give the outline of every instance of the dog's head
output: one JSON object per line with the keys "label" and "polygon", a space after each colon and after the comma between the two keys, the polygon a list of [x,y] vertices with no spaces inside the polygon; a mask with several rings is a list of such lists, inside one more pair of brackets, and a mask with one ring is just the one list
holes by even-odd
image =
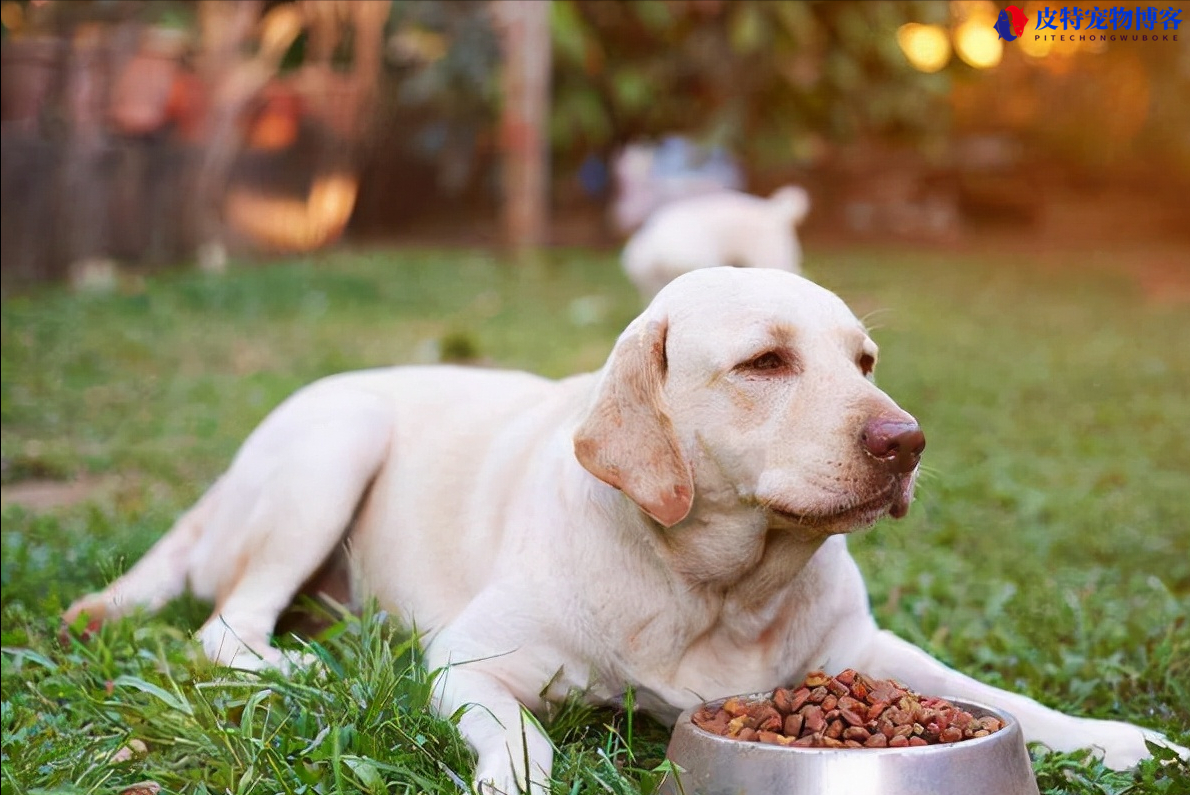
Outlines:
{"label": "dog's head", "polygon": [[620,337],[602,373],[592,405],[575,434],[575,455],[590,474],[621,490],[646,513],[667,528],[702,512],[751,510],[763,514],[767,527],[824,536],[866,527],[884,515],[903,516],[907,511],[925,438],[916,421],[872,382],[878,349],[856,317],[836,295],[799,276],[768,269],[713,268],[685,274],[666,287]]}

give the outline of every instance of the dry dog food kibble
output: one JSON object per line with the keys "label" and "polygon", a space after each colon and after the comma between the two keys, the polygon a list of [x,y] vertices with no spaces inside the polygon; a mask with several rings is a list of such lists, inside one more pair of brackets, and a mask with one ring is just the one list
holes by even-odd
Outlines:
{"label": "dry dog food kibble", "polygon": [[741,740],[796,747],[869,748],[918,746],[951,743],[986,736],[1003,728],[1003,723],[993,716],[976,717],[944,699],[919,695],[894,680],[877,680],[848,668],[833,678],[822,671],[811,672],[799,686],[775,689],[769,698],[756,699],[730,698],[715,710],[705,706],[694,714],[693,722],[704,731]]}

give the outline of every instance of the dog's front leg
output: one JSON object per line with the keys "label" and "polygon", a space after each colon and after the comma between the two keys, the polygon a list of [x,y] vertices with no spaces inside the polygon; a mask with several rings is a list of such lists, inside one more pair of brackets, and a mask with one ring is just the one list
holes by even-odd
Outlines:
{"label": "dog's front leg", "polygon": [[474,788],[482,795],[548,795],[554,747],[505,683],[495,676],[475,667],[481,663],[465,663],[443,668],[435,685],[434,706],[439,715],[448,718],[463,710],[458,726],[461,735],[477,754]]}
{"label": "dog's front leg", "polygon": [[873,637],[856,668],[879,678],[893,678],[924,694],[967,699],[1005,710],[1018,719],[1027,741],[1040,743],[1055,751],[1072,751],[1090,747],[1101,754],[1105,765],[1114,769],[1127,769],[1150,755],[1145,745],[1146,738],[1176,749],[1185,759],[1189,751],[1168,741],[1161,733],[1123,722],[1072,717],[1046,707],[1030,698],[983,684],[942,664],[917,647],[886,631],[878,631]]}

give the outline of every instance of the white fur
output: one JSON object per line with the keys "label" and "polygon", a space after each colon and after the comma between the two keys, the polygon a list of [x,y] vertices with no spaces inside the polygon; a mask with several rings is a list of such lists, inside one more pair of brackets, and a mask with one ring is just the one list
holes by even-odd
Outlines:
{"label": "white fur", "polygon": [[766,199],[735,191],[722,191],[673,201],[660,207],[630,239],[624,249],[622,260],[625,272],[646,301],[677,276],[698,269],[720,266],[772,268],[800,274],[801,252],[795,229],[809,211],[809,197],[803,188],[786,185]]}
{"label": "white fur", "polygon": [[[552,744],[524,713],[577,689],[595,702],[614,702],[633,686],[640,706],[668,721],[698,701],[790,683],[813,667],[856,669],[901,680],[923,692],[964,697],[1006,708],[1021,720],[1026,736],[1061,751],[1096,746],[1112,767],[1128,767],[1147,755],[1143,730],[1129,724],[1068,717],[1026,698],[979,684],[875,626],[859,570],[848,553],[844,534],[870,523],[911,497],[914,473],[892,475],[862,447],[859,434],[870,420],[913,421],[861,371],[861,358],[877,351],[859,322],[835,295],[797,276],[775,270],[715,268],[684,275],[665,288],[621,337],[602,371],[554,382],[528,374],[452,367],[403,367],[344,374],[319,381],[286,400],[251,434],[223,477],[134,568],[103,591],[80,599],[65,615],[113,618],[138,607],[156,609],[186,586],[218,606],[198,635],[212,660],[251,669],[286,662],[269,642],[274,622],[305,580],[342,544],[351,552],[355,597],[369,596],[425,633],[428,666],[449,666],[436,687],[435,708],[445,716],[464,710],[459,729],[477,754],[476,781],[491,791],[514,792],[528,773],[534,795],[548,792]],[[768,350],[785,354],[788,367],[759,370],[749,363]]]}

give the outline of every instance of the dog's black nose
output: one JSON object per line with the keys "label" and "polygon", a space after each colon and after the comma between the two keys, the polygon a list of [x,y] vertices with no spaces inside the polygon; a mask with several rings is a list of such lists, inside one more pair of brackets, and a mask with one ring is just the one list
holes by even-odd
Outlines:
{"label": "dog's black nose", "polygon": [[918,464],[926,443],[925,435],[917,423],[911,420],[882,418],[875,418],[866,424],[861,435],[861,441],[866,451],[892,474],[905,474],[911,472]]}

